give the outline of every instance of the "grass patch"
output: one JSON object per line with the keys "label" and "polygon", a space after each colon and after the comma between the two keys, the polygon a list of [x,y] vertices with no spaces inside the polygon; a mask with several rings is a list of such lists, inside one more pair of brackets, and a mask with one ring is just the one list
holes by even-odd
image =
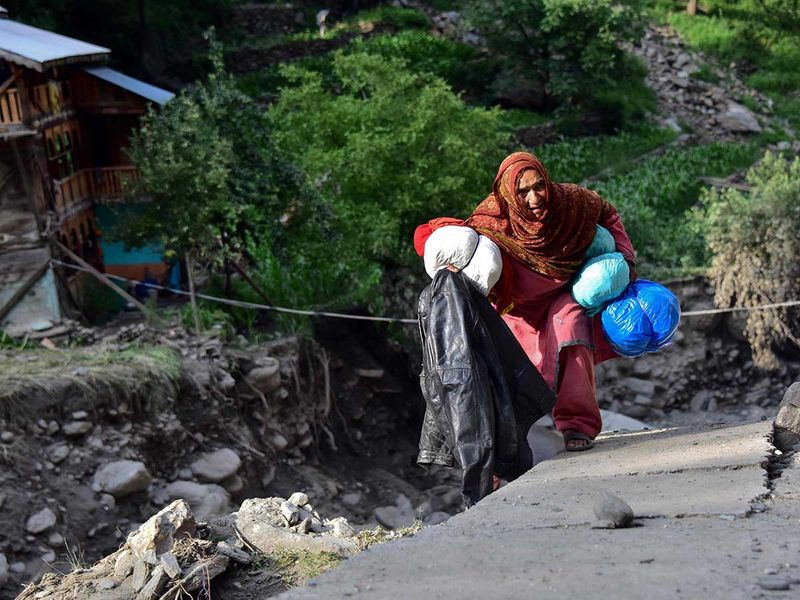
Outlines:
{"label": "grass patch", "polygon": [[632,160],[645,153],[675,139],[677,135],[673,130],[662,129],[652,125],[643,125],[634,129],[626,130],[612,136],[598,136],[572,139],[531,149],[542,161],[547,168],[553,181],[580,182],[609,167],[613,171],[621,171],[630,165]]}
{"label": "grass patch", "polygon": [[365,530],[358,533],[356,540],[360,550],[365,550],[373,545],[415,535],[422,529],[422,521],[416,519],[413,525],[395,530],[387,530],[379,526],[373,529]]}
{"label": "grass patch", "polygon": [[34,348],[17,351],[0,352],[0,414],[25,414],[30,408],[29,398],[39,393],[54,396],[54,403],[61,396],[80,394],[92,404],[91,400],[98,397],[107,398],[112,405],[127,401],[138,414],[152,414],[176,395],[180,369],[180,357],[172,350],[162,346],[140,346],[120,351],[92,348],[71,348],[67,351]]}
{"label": "grass patch", "polygon": [[705,186],[697,179],[702,176],[723,177],[749,166],[758,158],[759,150],[756,145],[714,143],[709,145],[686,148],[670,148],[664,154],[648,159],[627,173],[609,178],[593,187],[618,208],[641,262],[639,274],[651,278],[691,274],[709,264],[703,230],[692,217],[691,212]]}
{"label": "grass patch", "polygon": [[800,45],[792,34],[757,3],[744,1],[736,3],[735,8],[728,2],[709,2],[709,15],[690,16],[682,12],[672,12],[663,4],[658,11],[659,16],[673,26],[690,45],[718,59],[725,65],[733,63],[745,76],[745,80],[748,85],[770,97],[774,103],[773,111],[776,115],[786,119],[793,127],[800,127]]}
{"label": "grass patch", "polygon": [[306,550],[284,548],[273,551],[270,555],[264,557],[264,562],[277,571],[285,585],[292,587],[304,584],[307,580],[320,575],[338,566],[344,559],[334,552],[313,552]]}

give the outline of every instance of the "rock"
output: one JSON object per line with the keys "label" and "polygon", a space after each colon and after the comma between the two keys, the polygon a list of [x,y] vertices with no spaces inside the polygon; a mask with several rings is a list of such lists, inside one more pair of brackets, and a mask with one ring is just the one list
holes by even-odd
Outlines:
{"label": "rock", "polygon": [[196,531],[195,520],[188,503],[182,500],[177,500],[152,517],[134,532],[128,536],[127,545],[136,558],[153,565],[158,564],[161,555],[171,550],[174,543],[179,539],[193,536]]}
{"label": "rock", "polygon": [[441,511],[437,511],[428,515],[424,520],[424,524],[428,526],[434,526],[442,523],[448,520],[451,516],[449,513]]}
{"label": "rock", "polygon": [[135,560],[131,584],[133,590],[138,592],[147,584],[150,574],[150,567],[148,563],[140,560]]}
{"label": "rock", "polygon": [[0,440],[4,443],[9,443],[13,441],[15,436],[14,436],[13,432],[9,431],[3,431],[0,435]]}
{"label": "rock", "polygon": [[116,507],[116,500],[113,495],[106,493],[102,493],[99,497],[100,504],[110,510]]}
{"label": "rock", "polygon": [[97,589],[101,591],[107,591],[115,588],[117,585],[116,581],[112,578],[107,577],[99,580],[97,584]]}
{"label": "rock", "polygon": [[280,451],[285,450],[289,443],[285,436],[279,433],[274,433],[269,439],[270,444],[277,450]]}
{"label": "rock", "polygon": [[157,600],[161,595],[169,579],[169,577],[162,566],[157,566],[153,571],[150,578],[146,584],[140,591],[135,598],[135,600]]}
{"label": "rock", "polygon": [[51,550],[43,554],[40,558],[41,560],[49,565],[56,561],[56,553]]}
{"label": "rock", "polygon": [[95,473],[93,481],[101,490],[111,494],[116,498],[120,498],[149,488],[152,478],[143,462],[136,461],[122,460],[108,463],[102,467]]}
{"label": "rock", "polygon": [[50,447],[48,453],[48,457],[51,462],[55,464],[59,464],[69,456],[70,450],[69,446],[65,444],[57,444]]}
{"label": "rock", "polygon": [[27,570],[26,564],[21,561],[17,561],[19,562],[12,563],[10,567],[10,572],[17,574],[24,574]]}
{"label": "rock", "polygon": [[252,560],[251,556],[245,551],[233,545],[226,541],[220,541],[217,545],[217,551],[218,553],[228,557],[241,564],[246,565],[250,564]]}
{"label": "rock", "polygon": [[800,382],[794,382],[786,391],[780,404],[777,416],[775,420],[775,446],[783,452],[789,452],[796,444],[800,443]]}
{"label": "rock", "polygon": [[7,559],[4,553],[0,553],[0,588],[7,583],[9,575],[9,568]]}
{"label": "rock", "polygon": [[231,516],[238,532],[247,544],[268,555],[276,549],[305,550],[312,552],[331,552],[343,557],[353,555],[359,551],[354,541],[326,534],[318,535],[304,535],[290,531],[284,527],[274,525],[276,518],[281,521],[279,499],[269,498],[263,499],[251,498],[244,501],[238,511]]}
{"label": "rock", "polygon": [[700,390],[694,394],[690,401],[690,410],[693,412],[697,412],[702,411],[707,404],[711,395],[711,393],[707,390]]}
{"label": "rock", "polygon": [[189,504],[197,520],[205,521],[212,517],[226,513],[230,507],[230,495],[224,488],[215,484],[203,484],[187,481],[176,481],[166,486],[164,491],[169,499],[183,499]]}
{"label": "rock", "polygon": [[78,437],[89,433],[93,428],[93,423],[86,421],[74,421],[64,425],[62,429],[63,433],[66,437]]}
{"label": "rock", "polygon": [[779,591],[788,590],[791,588],[792,580],[787,577],[776,575],[767,575],[759,578],[757,582],[762,589],[772,591]]}
{"label": "rock", "polygon": [[603,521],[609,521],[613,523],[615,528],[621,528],[628,527],[632,522],[634,518],[634,514],[630,506],[622,499],[610,493],[604,493],[600,499],[593,505],[593,511],[598,520]]}
{"label": "rock", "polygon": [[332,535],[342,538],[350,538],[356,536],[356,531],[349,523],[345,517],[338,517],[327,521],[327,524],[331,529]]}
{"label": "rock", "polygon": [[348,506],[353,506],[358,505],[361,501],[361,494],[358,492],[353,492],[343,495],[341,498],[342,503]]}
{"label": "rock", "polygon": [[170,579],[176,579],[182,575],[182,570],[175,556],[170,552],[160,555],[160,564]]}
{"label": "rock", "polygon": [[76,411],[72,413],[72,419],[75,421],[83,421],[87,419],[89,415],[87,411]]}
{"label": "rock", "polygon": [[281,383],[280,372],[280,364],[278,360],[272,357],[262,357],[259,361],[261,364],[247,372],[244,377],[246,383],[255,388],[264,394],[269,393],[279,388]]}
{"label": "rock", "polygon": [[178,471],[178,479],[185,480],[192,480],[194,477],[192,470],[188,468],[185,468]]}
{"label": "rock", "polygon": [[128,577],[133,572],[136,561],[136,559],[130,550],[122,550],[117,557],[114,566],[114,576],[118,581],[122,581]]}
{"label": "rock", "polygon": [[406,512],[401,511],[397,506],[385,506],[374,509],[374,515],[377,521],[383,526],[388,529],[393,530],[399,529],[413,525],[415,520],[413,514],[410,515]]}
{"label": "rock", "polygon": [[308,495],[302,492],[295,492],[289,497],[287,501],[292,504],[298,507],[304,507],[309,503],[309,499]]}
{"label": "rock", "polygon": [[655,394],[656,387],[654,383],[650,381],[633,377],[629,377],[621,380],[620,385],[624,386],[636,394],[651,397]]}
{"label": "rock", "polygon": [[216,554],[205,560],[201,560],[195,563],[189,570],[186,576],[174,584],[164,596],[168,598],[172,598],[181,597],[182,592],[190,593],[208,585],[208,582],[226,570],[230,561],[228,557],[220,554]]}
{"label": "rock", "polygon": [[25,527],[28,532],[34,534],[38,534],[48,530],[55,526],[57,519],[56,514],[51,509],[46,507],[33,514],[27,519]]}
{"label": "rock", "polygon": [[749,109],[742,105],[735,102],[729,102],[726,112],[718,116],[719,125],[723,128],[731,132],[752,133],[760,133],[762,129],[756,117]]}
{"label": "rock", "polygon": [[238,475],[234,475],[231,477],[227,478],[221,482],[221,486],[225,488],[228,492],[232,494],[236,494],[240,492],[244,489],[244,480]]}
{"label": "rock", "polygon": [[49,546],[56,548],[60,548],[64,546],[65,539],[61,534],[57,532],[52,532],[48,537],[47,542]]}
{"label": "rock", "polygon": [[300,512],[297,506],[288,501],[284,501],[281,505],[280,511],[283,516],[287,521],[290,526],[296,525],[300,520]]}
{"label": "rock", "polygon": [[211,453],[205,454],[191,465],[192,472],[199,478],[204,481],[214,483],[218,483],[236,474],[241,465],[241,460],[238,454],[230,448],[224,448]]}

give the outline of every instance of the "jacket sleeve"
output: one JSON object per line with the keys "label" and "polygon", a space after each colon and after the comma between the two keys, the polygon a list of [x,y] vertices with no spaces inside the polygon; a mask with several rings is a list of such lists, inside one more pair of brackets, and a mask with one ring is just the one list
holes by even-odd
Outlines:
{"label": "jacket sleeve", "polygon": [[621,253],[630,267],[630,282],[636,281],[637,275],[635,268],[636,262],[636,254],[632,243],[627,233],[617,210],[610,203],[606,202],[600,216],[599,224],[610,232],[615,241],[617,251]]}

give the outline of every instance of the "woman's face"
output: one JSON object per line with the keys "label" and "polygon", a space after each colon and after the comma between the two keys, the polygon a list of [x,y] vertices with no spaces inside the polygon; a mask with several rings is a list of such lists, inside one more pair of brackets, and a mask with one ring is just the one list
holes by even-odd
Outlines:
{"label": "woman's face", "polygon": [[540,220],[544,217],[547,211],[547,192],[545,182],[535,169],[526,169],[520,175],[517,186],[517,195],[519,200],[532,214],[535,219]]}

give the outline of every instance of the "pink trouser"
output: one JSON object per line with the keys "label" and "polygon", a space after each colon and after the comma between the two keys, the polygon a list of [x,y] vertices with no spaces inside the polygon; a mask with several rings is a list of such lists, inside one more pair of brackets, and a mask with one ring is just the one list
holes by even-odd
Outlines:
{"label": "pink trouser", "polygon": [[574,430],[595,438],[601,430],[602,421],[595,394],[596,390],[593,353],[589,348],[583,345],[563,347],[559,354],[559,369],[557,389],[557,399],[553,412],[553,418],[558,431]]}

